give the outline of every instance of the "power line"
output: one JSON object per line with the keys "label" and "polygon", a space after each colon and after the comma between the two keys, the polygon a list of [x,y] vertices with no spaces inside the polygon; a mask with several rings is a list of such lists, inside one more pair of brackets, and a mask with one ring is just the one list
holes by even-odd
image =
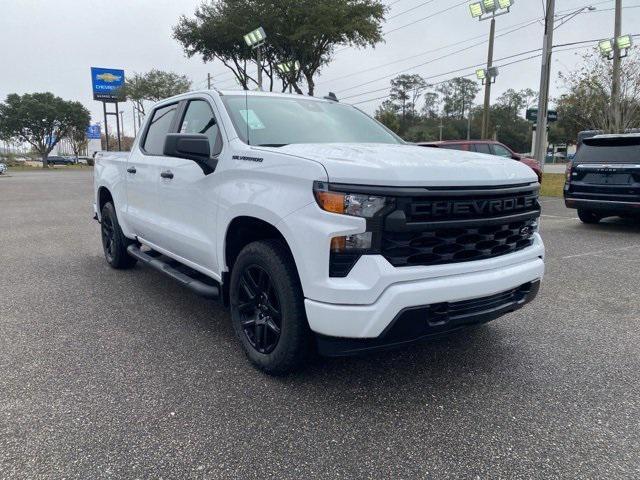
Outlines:
{"label": "power line", "polygon": [[409,12],[428,4],[432,3],[436,0],[428,0],[415,6],[400,12],[386,19],[387,21],[395,18]]}
{"label": "power line", "polygon": [[[482,41],[443,55],[422,63],[408,67],[372,80],[365,82],[337,91],[338,93],[352,90],[356,88],[374,83],[384,79],[392,77],[398,74],[413,70],[449,57],[455,54],[460,53],[485,44],[487,40]],[[504,36],[526,27],[522,26],[511,30],[500,35],[498,37]]]}
{"label": "power line", "polygon": [[[590,47],[602,39],[593,39],[589,40],[554,45],[554,53],[558,53]],[[426,79],[435,78],[455,73],[484,65],[484,63],[468,66],[447,72],[430,76],[431,77],[423,77]],[[498,65],[499,69],[505,67],[540,57],[543,54],[539,53],[538,54],[503,64]],[[389,94],[352,103],[352,105],[357,105],[374,101],[388,98],[391,95]],[[527,51],[501,58],[495,61],[501,61],[520,56],[537,51],[543,50],[539,47],[538,49]],[[450,78],[430,84],[433,86],[441,84],[451,80]],[[463,78],[475,76],[475,72],[466,75],[462,75]],[[640,34],[631,34],[633,38],[640,37]],[[362,94],[373,93],[382,89],[362,93]],[[343,97],[343,100],[361,95],[354,95],[350,97]],[[570,47],[568,48],[559,48],[561,47]]]}
{"label": "power line", "polygon": [[[316,84],[318,86],[346,78],[348,78],[361,73],[364,73],[378,69],[387,67],[413,58],[420,57],[427,54],[436,52],[481,38],[486,38],[486,34],[485,33],[472,37],[443,46],[425,51],[384,64],[351,73],[323,81]],[[538,18],[533,20],[529,20],[498,29],[499,32],[513,28],[520,27],[524,28],[536,24],[540,19]],[[497,36],[500,37],[507,35],[514,32],[509,31]],[[486,39],[483,43],[487,43]]]}
{"label": "power line", "polygon": [[434,13],[422,18],[416,20],[409,23],[390,30],[383,33],[386,35],[415,24],[434,17],[443,13],[445,13],[464,4],[466,4],[468,0],[464,0],[460,2],[447,8]]}

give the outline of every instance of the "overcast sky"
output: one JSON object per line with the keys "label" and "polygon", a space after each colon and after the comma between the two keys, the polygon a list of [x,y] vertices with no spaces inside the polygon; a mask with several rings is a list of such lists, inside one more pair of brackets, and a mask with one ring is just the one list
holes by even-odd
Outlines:
{"label": "overcast sky", "polygon": [[[80,100],[91,111],[93,122],[102,120],[102,104],[91,99],[90,66],[121,68],[127,73],[143,72],[156,68],[185,74],[192,79],[195,89],[206,87],[207,72],[214,74],[214,82],[222,88],[235,87],[229,71],[219,63],[204,64],[200,58],[186,59],[179,45],[171,38],[171,30],[180,15],[193,13],[200,0],[0,0],[0,98],[4,100],[7,94],[49,91],[66,99]],[[485,61],[489,23],[471,19],[466,4],[455,7],[461,0],[384,0],[390,8],[384,28],[386,41],[372,50],[342,49],[318,79],[318,96],[334,90],[340,98],[371,92],[344,101],[357,102],[386,95],[390,78],[397,72],[419,73],[435,82],[476,71],[471,66]],[[497,19],[497,34],[506,34],[496,39],[495,58],[499,59],[541,47],[543,25],[535,21],[543,16],[543,0],[517,0],[510,13]],[[556,31],[555,45],[613,36],[614,0],[557,0],[557,11],[565,13],[587,5],[596,5],[596,12],[582,14]],[[502,68],[493,92],[494,98],[507,89],[538,88],[540,59],[536,58]],[[575,49],[554,54],[552,94],[557,94],[562,87],[556,79],[559,71],[574,68],[586,49]],[[637,34],[640,30],[640,0],[624,0],[623,33]],[[125,130],[132,135],[131,103],[122,107],[125,112]],[[358,105],[372,113],[381,100],[374,100]],[[495,62],[500,64],[531,56],[535,53]],[[459,73],[440,75],[461,68]]]}

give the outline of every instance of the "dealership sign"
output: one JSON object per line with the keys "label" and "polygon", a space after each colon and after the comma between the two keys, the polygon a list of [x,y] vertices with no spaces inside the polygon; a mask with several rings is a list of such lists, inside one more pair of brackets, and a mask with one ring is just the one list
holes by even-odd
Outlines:
{"label": "dealership sign", "polygon": [[86,137],[88,140],[97,139],[97,140],[101,139],[101,128],[99,124],[94,124],[96,125],[91,125],[87,127],[86,132]]}
{"label": "dealership sign", "polygon": [[96,100],[107,102],[116,102],[118,99],[118,91],[124,84],[125,75],[124,74],[124,70],[92,67],[91,69],[93,97]]}

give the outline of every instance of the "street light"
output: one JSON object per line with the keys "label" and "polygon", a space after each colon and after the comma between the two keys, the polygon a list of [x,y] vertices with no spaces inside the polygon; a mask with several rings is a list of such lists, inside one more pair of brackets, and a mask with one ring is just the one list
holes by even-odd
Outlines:
{"label": "street light", "polygon": [[246,44],[251,48],[256,51],[256,57],[258,72],[258,86],[259,90],[262,90],[262,75],[261,54],[261,50],[260,48],[264,43],[267,37],[263,27],[260,27],[244,35],[244,39]]}
{"label": "street light", "polygon": [[283,80],[283,88],[285,85],[285,78],[289,84],[289,93],[293,92],[292,91],[292,84],[290,74],[299,71],[300,67],[300,62],[296,60],[297,61],[290,61],[281,63],[277,65],[278,71],[283,74],[284,79]]}
{"label": "street light", "polygon": [[495,35],[495,18],[509,12],[515,0],[483,0],[470,3],[469,8],[472,18],[476,18],[482,21],[491,19],[487,64],[486,68],[481,75],[478,70],[476,74],[485,86],[485,91],[482,120],[481,139],[487,139],[489,135],[489,112],[491,92],[491,86],[497,76],[497,69],[493,69],[493,55]]}
{"label": "street light", "polygon": [[619,58],[623,58],[627,56],[629,50],[633,45],[633,40],[631,35],[623,35],[613,39],[608,39],[602,40],[598,43],[598,47],[601,54],[611,60],[614,58],[613,52],[616,45],[619,52]]}
{"label": "street light", "polygon": [[481,20],[485,20],[508,13],[511,7],[514,3],[514,0],[484,0],[472,3],[469,6],[470,13],[473,18],[478,18]]}

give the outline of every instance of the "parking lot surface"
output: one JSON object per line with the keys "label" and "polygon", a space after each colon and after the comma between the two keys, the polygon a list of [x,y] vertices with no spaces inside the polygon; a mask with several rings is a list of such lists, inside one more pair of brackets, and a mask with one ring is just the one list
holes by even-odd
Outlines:
{"label": "parking lot surface", "polygon": [[226,310],[215,302],[202,299],[153,270],[141,266],[126,272],[109,269],[102,256],[98,225],[93,221],[91,172],[58,170],[50,172],[19,172],[0,179],[0,478],[632,478],[640,478],[640,227],[618,219],[594,226],[582,225],[559,199],[543,198],[542,230],[547,247],[547,274],[538,299],[526,308],[486,325],[447,338],[397,351],[357,358],[318,361],[301,374],[275,379],[257,372],[246,361],[234,337]]}

